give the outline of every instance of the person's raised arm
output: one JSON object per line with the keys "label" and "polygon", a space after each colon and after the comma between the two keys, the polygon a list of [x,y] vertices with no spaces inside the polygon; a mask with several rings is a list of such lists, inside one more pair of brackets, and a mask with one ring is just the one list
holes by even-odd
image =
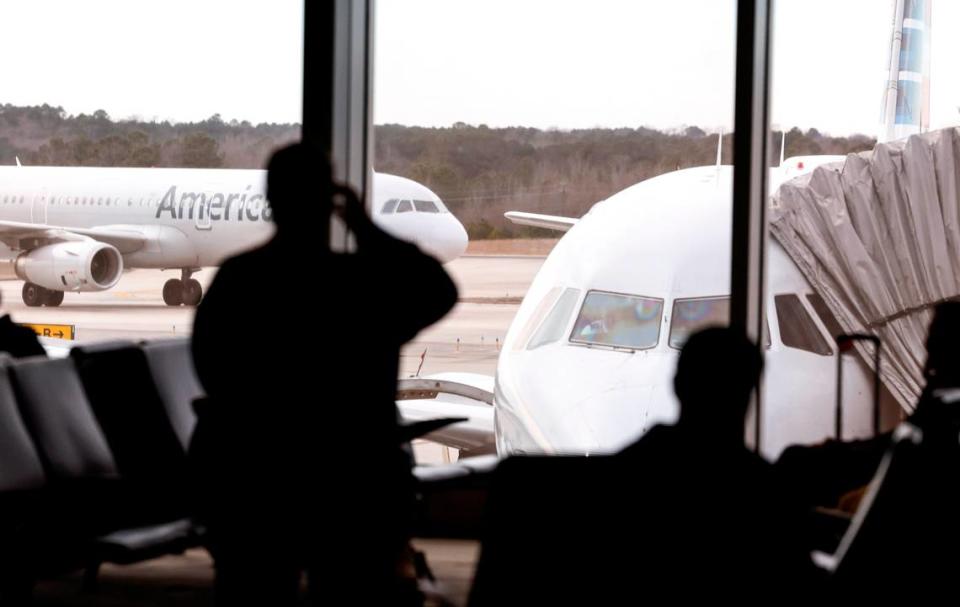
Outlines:
{"label": "person's raised arm", "polygon": [[410,340],[421,330],[437,321],[450,311],[457,301],[457,288],[438,260],[422,252],[416,245],[394,238],[372,222],[355,193],[347,187],[335,186],[335,193],[342,196],[343,204],[334,206],[335,212],[341,217],[355,236],[357,243],[357,253],[382,264],[377,275],[382,282],[381,287],[385,292],[395,294],[396,298],[391,305],[401,343]]}

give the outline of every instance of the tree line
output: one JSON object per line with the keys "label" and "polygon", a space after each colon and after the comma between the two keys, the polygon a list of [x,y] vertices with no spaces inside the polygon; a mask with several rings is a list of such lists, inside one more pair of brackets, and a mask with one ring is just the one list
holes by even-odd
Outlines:
{"label": "tree line", "polygon": [[[580,217],[595,203],[639,181],[680,168],[715,164],[719,137],[695,126],[666,132],[649,128],[539,129],[522,127],[494,128],[457,123],[449,127],[431,128],[389,124],[375,126],[375,166],[378,171],[409,177],[433,189],[466,226],[472,239],[550,235],[542,230],[514,226],[503,218],[504,211],[518,210]],[[103,109],[91,114],[68,115],[62,108],[46,105],[24,107],[0,104],[0,164],[13,164],[17,158],[30,165],[237,168],[262,168],[271,151],[300,137],[300,125],[225,121],[218,114],[199,122],[176,123],[135,119],[114,120]],[[832,137],[811,129],[804,131],[794,128],[786,133],[786,155],[845,154],[870,149],[876,141],[866,136]],[[722,136],[723,161],[728,164],[732,158],[732,135]],[[774,132],[773,149],[779,152],[781,132]]]}

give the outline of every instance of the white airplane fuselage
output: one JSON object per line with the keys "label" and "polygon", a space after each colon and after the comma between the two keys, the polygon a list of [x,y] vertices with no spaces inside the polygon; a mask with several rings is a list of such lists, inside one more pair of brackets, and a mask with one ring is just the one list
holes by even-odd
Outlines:
{"label": "white airplane fuselage", "polygon": [[[179,269],[184,272],[184,284],[196,269],[219,265],[225,258],[265,242],[273,233],[272,212],[265,198],[265,170],[144,168],[36,167],[0,167],[0,239],[7,243],[6,259],[17,259],[17,275],[29,281],[23,273],[32,272],[44,291],[101,290],[114,286],[121,270],[139,268]],[[385,230],[413,242],[445,263],[461,255],[467,246],[466,231],[435,194],[416,182],[375,172],[373,220]],[[71,258],[99,252],[112,258],[111,271],[100,280],[93,280],[75,268],[66,271]],[[437,212],[380,213],[381,202],[387,194],[407,200],[430,201]]]}
{"label": "white airplane fuselage", "polygon": [[[704,167],[677,171],[641,182],[595,205],[559,241],[533,281],[506,336],[498,362],[495,391],[495,431],[499,453],[608,453],[621,449],[656,424],[673,422],[679,413],[672,382],[684,328],[725,321],[724,303],[730,294],[730,256],[732,167]],[[812,289],[782,248],[771,238],[767,266],[767,309],[769,340],[766,354],[764,410],[762,414],[761,451],[774,458],[788,444],[817,442],[834,435],[836,350],[830,333],[811,305]],[[865,366],[854,357],[844,357],[844,438],[870,436],[872,427],[872,378]],[[785,345],[782,330],[799,321],[819,333],[820,353]],[[793,316],[781,318],[779,308],[791,307]],[[774,178],[790,177],[790,169],[783,169]]]}
{"label": "white airplane fuselage", "polygon": [[142,233],[147,237],[143,249],[123,253],[124,268],[197,268],[217,265],[230,255],[265,242],[273,233],[270,208],[265,199],[265,172],[250,170],[55,167],[1,167],[0,172],[0,219],[65,228],[105,228]]}

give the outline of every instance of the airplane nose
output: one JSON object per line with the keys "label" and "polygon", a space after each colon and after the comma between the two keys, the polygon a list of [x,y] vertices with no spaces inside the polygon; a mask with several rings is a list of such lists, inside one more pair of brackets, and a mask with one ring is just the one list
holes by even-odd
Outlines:
{"label": "airplane nose", "polygon": [[445,264],[451,262],[459,257],[466,251],[469,241],[467,233],[463,225],[451,214],[447,216],[449,225],[445,227],[443,236],[440,240],[438,248],[441,262]]}
{"label": "airplane nose", "polygon": [[616,452],[629,445],[656,424],[675,422],[678,412],[678,406],[674,396],[662,383],[631,386],[609,391],[587,399],[579,404],[578,409],[591,436],[592,442],[601,445],[604,452]]}
{"label": "airplane nose", "polygon": [[[558,345],[553,355],[541,350],[536,358],[505,365],[503,353],[498,371],[499,390],[495,397],[499,427],[498,448],[504,452],[609,453],[619,451],[658,423],[670,423],[676,420],[678,408],[671,381],[676,357],[668,353],[638,353],[634,355]],[[552,380],[542,381],[548,372]]]}

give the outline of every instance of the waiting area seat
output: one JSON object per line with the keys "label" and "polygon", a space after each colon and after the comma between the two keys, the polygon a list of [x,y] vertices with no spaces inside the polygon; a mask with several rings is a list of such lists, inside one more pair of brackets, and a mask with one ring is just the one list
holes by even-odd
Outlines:
{"label": "waiting area seat", "polygon": [[189,357],[189,341],[179,340],[161,343],[116,342],[75,348],[69,358],[0,359],[0,495],[0,605],[27,604],[34,580],[86,568],[88,582],[94,581],[101,562],[126,564],[179,552],[202,543],[203,532],[190,518],[186,449],[194,422],[190,400],[201,393]]}

